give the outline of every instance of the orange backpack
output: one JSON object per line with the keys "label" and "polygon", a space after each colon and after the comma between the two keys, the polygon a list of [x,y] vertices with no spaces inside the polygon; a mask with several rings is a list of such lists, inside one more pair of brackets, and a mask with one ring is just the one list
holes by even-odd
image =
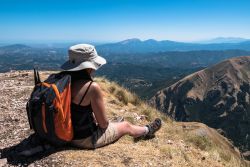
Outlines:
{"label": "orange backpack", "polygon": [[48,77],[44,82],[41,82],[38,71],[34,69],[35,86],[26,107],[30,128],[33,129],[38,136],[55,145],[62,145],[72,140],[73,136],[73,128],[71,120],[71,112],[70,108],[71,104],[71,79],[70,75],[57,74],[53,74]]}

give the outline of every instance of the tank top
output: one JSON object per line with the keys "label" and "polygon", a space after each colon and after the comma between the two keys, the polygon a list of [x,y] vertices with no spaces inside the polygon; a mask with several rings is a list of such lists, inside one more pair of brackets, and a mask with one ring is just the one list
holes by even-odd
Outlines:
{"label": "tank top", "polygon": [[80,104],[71,103],[71,116],[74,133],[74,135],[73,139],[82,139],[91,136],[97,129],[97,127],[94,121],[93,112],[91,105],[92,104],[90,104],[86,106],[81,106],[81,104],[85,97],[92,83],[92,81],[91,81],[82,98],[79,103]]}

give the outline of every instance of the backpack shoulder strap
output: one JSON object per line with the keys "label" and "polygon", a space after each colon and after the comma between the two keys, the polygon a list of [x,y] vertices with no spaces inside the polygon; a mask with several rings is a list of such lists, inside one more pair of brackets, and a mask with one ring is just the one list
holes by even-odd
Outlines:
{"label": "backpack shoulder strap", "polygon": [[37,71],[34,67],[34,82],[36,86],[38,83],[41,83],[40,76],[38,70]]}
{"label": "backpack shoulder strap", "polygon": [[90,87],[93,82],[94,81],[91,81],[84,94],[81,100],[78,105],[80,105],[84,99]]}

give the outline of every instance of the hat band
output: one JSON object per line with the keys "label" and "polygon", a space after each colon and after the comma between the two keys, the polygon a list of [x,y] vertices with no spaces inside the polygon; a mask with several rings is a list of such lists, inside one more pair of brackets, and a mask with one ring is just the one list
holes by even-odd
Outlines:
{"label": "hat band", "polygon": [[88,57],[88,58],[81,56],[83,55],[77,54],[71,54],[69,58],[70,62],[73,64],[75,64],[87,61],[92,61],[98,57],[97,55],[91,56],[93,57]]}

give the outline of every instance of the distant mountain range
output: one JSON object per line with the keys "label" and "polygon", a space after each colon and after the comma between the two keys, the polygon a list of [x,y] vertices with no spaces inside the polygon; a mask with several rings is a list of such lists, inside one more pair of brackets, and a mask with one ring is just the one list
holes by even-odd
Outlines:
{"label": "distant mountain range", "polygon": [[242,42],[249,41],[250,39],[241,38],[233,37],[218,37],[213,39],[207,40],[196,42],[199,43],[205,44],[220,43],[238,43]]}
{"label": "distant mountain range", "polygon": [[[233,49],[244,50],[250,50],[250,39],[241,38],[233,37],[219,37],[214,39],[195,42],[189,43],[191,42],[180,42],[168,40],[164,40],[158,41],[154,39],[142,40],[136,38],[128,39],[118,42],[101,44],[95,43],[94,44],[99,52],[104,55],[107,55],[111,53],[121,53],[125,54],[136,53],[154,53],[172,51],[185,51],[208,50],[229,50]],[[6,48],[10,49],[20,48],[30,47],[35,48],[62,48],[66,49],[70,46],[76,44],[73,42],[57,42],[59,43],[44,44],[34,43],[26,45],[22,44],[16,44],[6,45],[6,43],[0,43],[1,49]],[[77,43],[81,43],[80,41]]]}
{"label": "distant mountain range", "polygon": [[207,50],[227,50],[231,49],[250,50],[250,40],[247,40],[235,38],[221,38],[213,39],[214,43],[210,43],[213,41],[207,41],[207,43],[199,44],[201,43],[190,43],[171,41],[167,40],[159,41],[152,39],[147,40],[143,41],[139,39],[133,38],[135,39],[130,39],[115,43],[112,43],[100,45],[97,46],[97,49],[101,54],[106,55],[113,53],[122,53],[126,54],[141,53],[155,53],[159,52],[176,51],[186,51]]}

